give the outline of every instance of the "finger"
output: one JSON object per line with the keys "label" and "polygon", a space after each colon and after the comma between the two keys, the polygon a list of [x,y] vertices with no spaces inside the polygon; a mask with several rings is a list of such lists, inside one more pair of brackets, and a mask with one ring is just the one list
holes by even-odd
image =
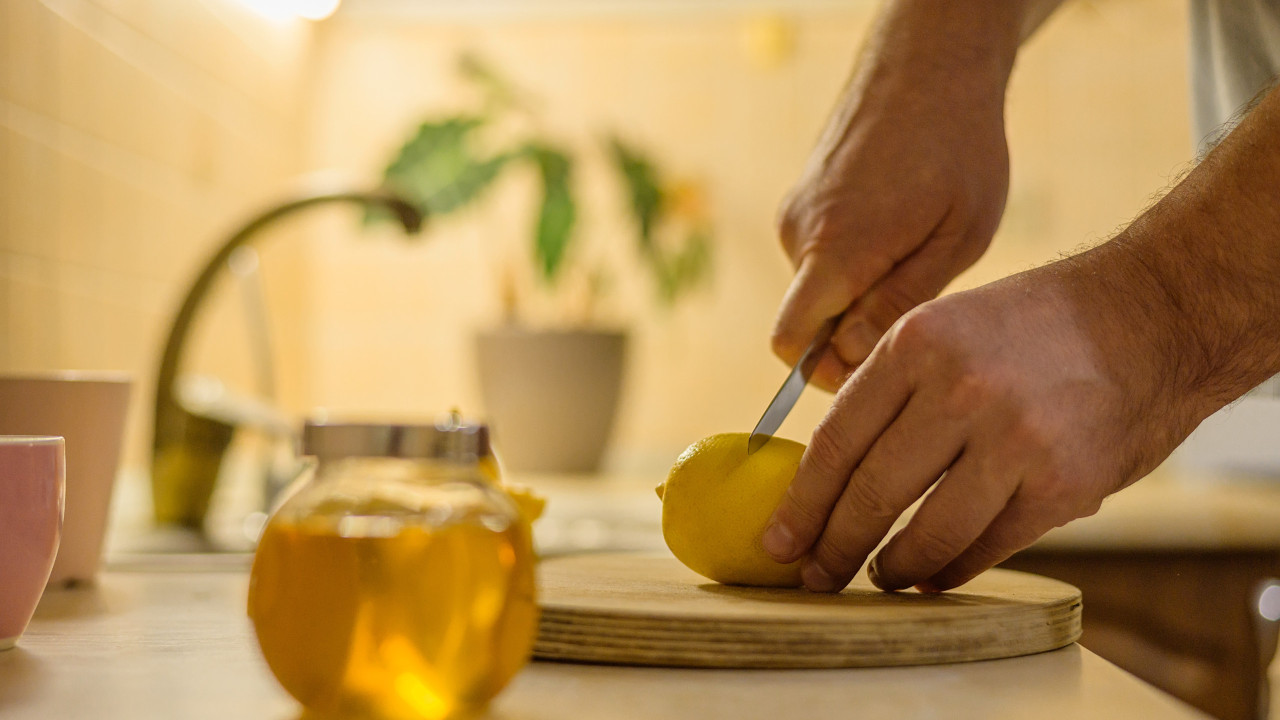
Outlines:
{"label": "finger", "polygon": [[773,351],[788,364],[794,364],[817,334],[823,323],[843,312],[887,270],[888,266],[871,262],[851,263],[838,258],[810,253],[801,260],[799,268],[781,303],[772,338]]}
{"label": "finger", "polygon": [[877,362],[874,355],[839,391],[827,415],[818,425],[801,459],[796,475],[772,517],[764,535],[764,548],[776,561],[787,563],[799,559],[815,542],[826,525],[828,516],[844,489],[851,473],[875,440],[905,406],[910,392],[903,373],[897,372],[885,361]]}
{"label": "finger", "polygon": [[962,419],[939,414],[936,403],[917,394],[912,397],[900,414],[874,443],[853,471],[820,537],[806,558],[802,571],[805,587],[818,592],[838,591],[846,586],[893,524],[896,518],[932,486],[960,454],[964,443],[964,425]]}
{"label": "finger", "polygon": [[776,224],[779,238],[788,258],[797,269],[802,256],[801,251],[801,236],[799,229],[802,224],[803,210],[804,204],[800,201],[801,195],[797,188],[791,190],[784,198],[779,208]]}
{"label": "finger", "polygon": [[964,251],[977,244],[964,242],[957,236],[937,236],[931,238],[913,253],[899,263],[851,306],[834,333],[832,342],[843,362],[852,369],[865,361],[880,339],[894,323],[913,308],[938,296],[948,283],[977,259],[978,253]]}
{"label": "finger", "polygon": [[869,356],[887,329],[873,326],[859,309],[863,303],[861,300],[854,304],[842,319],[832,337],[831,345],[842,365],[849,368],[856,368]]}
{"label": "finger", "polygon": [[830,347],[824,350],[808,382],[830,392],[837,392],[848,379],[854,368],[844,363],[834,349]]}
{"label": "finger", "polygon": [[884,590],[897,590],[913,586],[935,575],[973,544],[1005,507],[1017,486],[1017,477],[1009,473],[990,472],[972,451],[966,450],[946,472],[906,526],[882,548],[870,565],[868,574],[874,584]]}
{"label": "finger", "polygon": [[964,552],[927,580],[919,584],[923,591],[940,591],[960,586],[1029,545],[1058,524],[1052,515],[1039,504],[1032,502],[1022,495],[1015,493],[1009,502],[984,531]]}

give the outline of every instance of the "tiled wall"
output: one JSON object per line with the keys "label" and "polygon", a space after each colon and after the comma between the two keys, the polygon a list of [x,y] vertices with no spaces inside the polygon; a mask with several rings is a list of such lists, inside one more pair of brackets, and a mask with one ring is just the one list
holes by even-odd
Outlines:
{"label": "tiled wall", "polygon": [[[773,234],[773,215],[843,84],[873,3],[778,2],[762,15],[727,3],[627,4],[619,11],[467,15],[466,5],[412,19],[349,11],[317,26],[260,19],[234,0],[0,0],[0,372],[69,368],[129,370],[138,377],[127,462],[144,466],[154,371],[162,339],[183,287],[205,255],[248,211],[277,195],[298,170],[336,168],[373,182],[387,156],[420,117],[456,106],[468,96],[451,69],[459,51],[478,50],[540,99],[543,125],[555,137],[584,147],[612,128],[651,149],[667,171],[705,180],[718,233],[712,285],[671,312],[655,307],[647,279],[636,268],[614,186],[597,154],[580,169],[585,200],[580,231],[586,254],[614,262],[614,290],[603,317],[634,328],[631,368],[617,440],[623,455],[668,463],[672,453],[703,434],[750,427],[785,370],[768,352],[768,328],[790,274]],[[405,243],[391,230],[362,235],[352,215],[319,213],[303,232],[280,230],[262,252],[285,406],[295,410],[319,405],[371,415],[425,416],[456,406],[480,414],[470,336],[499,320],[497,277],[511,263],[520,268],[529,210],[528,189],[510,180],[484,211],[437,223],[422,243]],[[1189,160],[1184,4],[1155,0],[1070,3],[1024,51],[1011,91],[1008,118],[1014,171],[1008,213],[992,251],[955,285],[964,288],[1037,264],[1107,235],[1132,216]],[[224,286],[190,352],[191,366],[250,388],[252,375],[238,293]],[[780,27],[794,39],[794,51],[771,64],[751,50],[761,28]],[[802,440],[825,408],[827,396],[808,394],[783,431]],[[536,296],[528,315],[543,323],[557,322],[557,304]]]}
{"label": "tiled wall", "polygon": [[[308,163],[374,173],[421,116],[456,107],[468,97],[451,70],[459,51],[478,50],[541,99],[542,123],[553,136],[582,145],[611,127],[650,147],[668,170],[706,180],[719,233],[713,287],[669,313],[648,302],[649,287],[633,263],[618,265],[611,317],[634,327],[632,365],[618,437],[620,450],[665,462],[689,441],[713,432],[749,429],[786,371],[768,351],[769,326],[790,274],[773,233],[773,218],[779,199],[798,172],[848,72],[869,18],[871,2],[772,4],[789,11],[770,19],[715,2],[650,12],[634,2],[623,12],[501,15],[423,12],[416,20],[365,13],[342,15],[320,27]],[[1185,6],[1165,0],[1071,2],[1024,51],[1011,88],[1008,117],[1014,171],[1007,218],[989,255],[955,284],[966,288],[1046,261],[1065,251],[1104,238],[1139,211],[1192,158],[1187,95]],[[530,198],[517,181],[504,187],[484,211],[439,223],[421,244],[401,244],[391,232],[360,239],[352,222],[329,223],[313,246],[311,398],[330,407],[388,414],[429,414],[456,405],[479,408],[470,335],[499,319],[497,277],[526,237]],[[580,231],[592,254],[619,259],[632,256],[610,179],[596,160],[581,169],[585,206]],[[794,53],[774,66],[748,51],[761,23],[780,19],[794,35]],[[830,398],[813,391],[782,430],[804,440]],[[551,323],[557,316],[541,300],[532,315]]]}
{"label": "tiled wall", "polygon": [[[143,466],[149,437],[153,377],[163,338],[183,288],[214,243],[245,213],[272,197],[299,170],[301,101],[310,27],[299,22],[274,22],[258,17],[233,0],[0,0],[0,371],[25,372],[55,369],[126,370],[137,378],[125,462]],[[198,338],[193,367],[213,368],[232,381],[248,376],[235,293],[222,293]],[[303,278],[295,269],[299,244],[282,239],[262,254],[269,295],[277,319],[294,316]],[[277,342],[296,368],[302,342],[297,336]],[[287,381],[286,391],[297,396],[300,385]],[[287,334],[296,322],[276,322]]]}

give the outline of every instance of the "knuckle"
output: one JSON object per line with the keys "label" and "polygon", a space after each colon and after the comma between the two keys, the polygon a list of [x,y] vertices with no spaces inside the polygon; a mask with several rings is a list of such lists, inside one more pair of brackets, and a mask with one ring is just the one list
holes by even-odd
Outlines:
{"label": "knuckle", "polygon": [[1102,502],[1102,498],[1083,498],[1077,502],[1074,517],[1068,518],[1060,523],[1059,526],[1064,525],[1072,520],[1091,516],[1097,513],[1101,508]]}
{"label": "knuckle", "polygon": [[787,489],[784,500],[780,507],[780,514],[785,515],[785,519],[795,528],[821,528],[825,523],[827,512],[817,500],[804,493],[797,492],[793,484]]}
{"label": "knuckle", "polygon": [[974,265],[982,256],[989,246],[999,222],[999,215],[995,215],[993,223],[989,220],[980,224],[956,244],[954,254],[956,264],[959,272]]}
{"label": "knuckle", "polygon": [[917,527],[913,524],[908,526],[903,539],[908,547],[909,552],[908,557],[913,557],[915,561],[935,566],[941,565],[955,557],[962,548],[958,547],[959,543],[954,534],[937,527],[926,525]]}
{"label": "knuckle", "polygon": [[775,224],[780,239],[785,247],[789,249],[793,246],[798,233],[799,223],[798,205],[796,196],[792,194],[785,199],[779,209]]}
{"label": "knuckle", "polygon": [[1071,486],[1062,474],[1052,469],[1044,469],[1037,473],[1032,482],[1027,483],[1027,499],[1042,505],[1055,508],[1062,507],[1063,502],[1069,499],[1071,495]]}
{"label": "knuckle", "polygon": [[1057,440],[1057,433],[1046,414],[1019,407],[1010,409],[1012,424],[1009,435],[1013,445],[1034,464],[1042,465],[1051,460],[1051,455]]}
{"label": "knuckle", "polygon": [[1044,530],[1064,524],[1077,517],[1086,504],[1079,496],[1079,487],[1070,476],[1056,469],[1045,469],[1040,471],[1028,482],[1024,482],[1023,499],[1043,521]]}
{"label": "knuckle", "polygon": [[798,356],[795,351],[796,346],[796,342],[792,333],[782,326],[778,324],[773,330],[770,338],[771,348],[775,355],[785,360],[789,360],[794,357]]}
{"label": "knuckle", "polygon": [[941,404],[943,412],[948,416],[954,418],[962,418],[978,413],[994,403],[1000,392],[996,380],[986,373],[971,369],[967,369],[958,373],[948,389]]}
{"label": "knuckle", "polygon": [[828,202],[816,202],[807,205],[803,213],[803,222],[798,224],[804,228],[796,228],[805,234],[805,241],[811,241],[816,248],[827,250],[838,248],[840,244],[839,240],[847,235],[843,230],[844,224],[839,205]]}
{"label": "knuckle", "polygon": [[985,570],[1006,559],[1018,549],[997,542],[991,538],[983,536],[975,540],[970,546],[971,563],[981,566],[977,571]]}
{"label": "knuckle", "polygon": [[841,214],[841,205],[814,198],[812,194],[798,189],[786,199],[780,207],[775,222],[777,233],[783,245],[798,262],[800,255],[816,250],[828,251],[837,250],[843,245],[843,239],[848,235],[842,228],[846,225]]}
{"label": "knuckle", "polygon": [[937,351],[940,341],[945,335],[940,315],[930,304],[926,303],[909,310],[896,320],[888,332],[887,347],[894,354],[913,357],[932,354]]}
{"label": "knuckle", "polygon": [[1019,545],[1000,538],[989,536],[984,534],[972,542],[957,559],[952,562],[939,574],[947,579],[945,584],[952,587],[962,584],[1002,562],[1031,542]]}
{"label": "knuckle", "polygon": [[844,453],[840,432],[837,423],[830,416],[816,428],[806,452],[805,456],[816,473],[823,476],[835,476],[843,474],[845,466]]}
{"label": "knuckle", "polygon": [[931,367],[948,378],[941,396],[941,409],[951,418],[962,418],[979,414],[1005,427],[1010,445],[1018,448],[1020,452],[1033,449],[1038,453],[1043,444],[1039,435],[1048,429],[1038,425],[1042,418],[1034,417],[1026,402],[1020,398],[1019,378],[997,361],[976,358],[959,348],[948,349],[946,357]]}
{"label": "knuckle", "polygon": [[1071,516],[1066,519],[1073,519],[1088,509],[1090,498],[1081,493],[1084,489],[1070,465],[1056,448],[1054,434],[1046,423],[1029,414],[1023,414],[1016,422],[1009,434],[1009,446],[1016,449],[1023,466],[1030,469],[1018,492],[1038,504],[1041,513],[1047,513],[1055,517],[1065,513]]}
{"label": "knuckle", "polygon": [[861,566],[864,559],[859,552],[851,547],[852,543],[841,537],[838,532],[829,529],[823,535],[816,546],[813,553],[813,560],[829,572],[836,575],[847,575],[856,572]]}
{"label": "knuckle", "polygon": [[863,281],[855,271],[867,267],[848,257],[848,253],[842,253],[840,248],[836,247],[837,243],[822,236],[816,236],[813,240],[813,247],[810,253],[814,259],[815,264],[822,266],[825,270],[823,280],[831,296],[845,299],[846,304],[853,304],[866,289]]}
{"label": "knuckle", "polygon": [[843,503],[858,517],[882,519],[895,517],[900,513],[901,509],[878,474],[863,464],[854,469],[843,496]]}

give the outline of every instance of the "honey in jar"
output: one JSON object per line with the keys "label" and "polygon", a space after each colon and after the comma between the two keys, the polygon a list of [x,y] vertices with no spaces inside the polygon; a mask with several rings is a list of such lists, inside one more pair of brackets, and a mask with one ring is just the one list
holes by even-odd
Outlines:
{"label": "honey in jar", "polygon": [[489,457],[485,428],[452,423],[448,426],[308,425],[304,434],[304,450],[318,458],[315,475],[285,501],[268,522],[258,547],[251,576],[249,610],[262,652],[276,678],[302,704],[320,716],[434,720],[468,715],[483,708],[528,660],[538,624],[530,527],[481,461]]}

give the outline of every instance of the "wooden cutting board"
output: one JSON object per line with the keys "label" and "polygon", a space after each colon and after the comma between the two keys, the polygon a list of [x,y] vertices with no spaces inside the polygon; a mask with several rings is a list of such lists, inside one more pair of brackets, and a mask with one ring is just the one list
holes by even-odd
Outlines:
{"label": "wooden cutting board", "polygon": [[957,590],[929,596],[913,591],[883,593],[860,574],[842,594],[816,594],[803,590],[722,586],[699,576],[668,555],[613,553],[568,556],[545,560],[540,567],[539,591],[542,614],[534,655],[540,659],[657,666],[740,668],[821,668],[934,664],[1009,657],[1056,649],[1074,642],[1081,634],[1081,594],[1075,587],[1056,580],[1014,571],[991,570]]}

